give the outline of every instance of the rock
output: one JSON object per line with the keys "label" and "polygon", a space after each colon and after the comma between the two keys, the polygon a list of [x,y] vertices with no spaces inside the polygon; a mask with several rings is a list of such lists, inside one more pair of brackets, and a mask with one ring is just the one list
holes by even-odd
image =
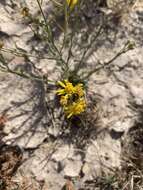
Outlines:
{"label": "rock", "polygon": [[[111,172],[110,168],[112,168],[112,171],[117,168],[120,168],[120,157],[121,147],[120,140],[113,139],[111,135],[107,133],[102,133],[96,140],[92,141],[92,144],[90,144],[87,150],[85,160],[86,165],[83,167],[83,171],[86,179],[93,177],[95,178],[96,177],[101,175],[103,170],[105,174],[106,173]],[[90,173],[91,175],[88,174]]]}
{"label": "rock", "polygon": [[45,180],[47,176],[48,175],[52,173],[55,175],[56,175],[58,167],[58,163],[54,161],[47,159],[53,154],[53,149],[56,149],[56,145],[53,143],[46,143],[42,145],[33,152],[32,156],[26,155],[25,156],[25,162],[20,166],[19,170],[23,170],[24,173],[32,174],[37,180],[42,181],[40,180]]}
{"label": "rock", "polygon": [[34,133],[30,132],[27,132],[25,136],[24,133],[24,131],[21,135],[19,134],[9,133],[9,135],[4,138],[3,137],[4,142],[6,142],[8,144],[14,143],[12,144],[17,145],[17,143],[20,147],[27,148],[37,148],[44,140],[47,136],[47,134],[46,134],[44,129],[43,132],[41,128],[40,130],[36,132],[36,130]]}
{"label": "rock", "polygon": [[118,133],[124,133],[125,132],[126,133],[132,124],[131,120],[129,119],[127,119],[123,121],[117,121],[112,124],[110,128],[112,130],[113,130]]}
{"label": "rock", "polygon": [[64,145],[63,145],[55,151],[53,155],[52,156],[52,160],[53,160],[59,163],[59,168],[60,166],[59,171],[64,173],[62,174],[69,177],[75,177],[79,175],[81,169],[82,163],[81,159],[81,155],[76,153],[75,155],[73,146],[68,146],[70,145],[66,144]]}
{"label": "rock", "polygon": [[68,145],[69,144],[65,145],[67,144],[63,145],[61,145],[61,147],[56,150],[58,151],[54,151],[56,152],[52,155],[52,159],[57,162],[62,161],[66,159],[71,158],[74,156],[74,151],[73,147]]}
{"label": "rock", "polygon": [[80,173],[82,165],[82,162],[80,160],[76,160],[68,159],[70,160],[66,160],[64,163],[65,167],[64,168],[64,172],[65,176],[72,177],[78,177]]}
{"label": "rock", "polygon": [[1,31],[7,33],[9,35],[13,35],[20,34],[25,27],[24,25],[20,25],[16,23],[12,23],[10,20],[10,22],[6,22],[1,25]]}
{"label": "rock", "polygon": [[[45,115],[44,108],[39,108],[43,105],[39,97],[42,96],[42,88],[40,91],[40,87],[38,83],[34,83],[29,80],[26,80],[9,74],[1,73],[0,78],[2,82],[0,84],[1,91],[0,92],[1,99],[0,104],[0,111],[7,110],[8,117],[8,121],[4,129],[4,133],[8,134],[4,137],[3,141],[9,144],[13,143],[14,144],[24,148],[34,148],[41,144],[43,141],[47,136],[47,130],[44,126],[43,123],[44,123],[46,119],[44,115]],[[36,89],[38,86],[38,92]],[[7,89],[6,92],[5,94],[5,89]],[[37,91],[38,93],[35,92]]]}
{"label": "rock", "polygon": [[94,178],[94,174],[93,176],[94,172],[94,168],[93,170],[94,166],[90,166],[90,164],[86,163],[85,162],[83,166],[82,166],[83,180],[84,181],[89,181],[87,180],[91,181],[90,180],[92,181]]}
{"label": "rock", "polygon": [[50,128],[49,126],[48,133],[48,134],[53,136],[54,137],[58,137],[59,133],[60,135],[60,130],[59,126],[51,126]]}
{"label": "rock", "polygon": [[142,105],[143,103],[143,95],[142,97],[143,93],[143,89],[142,80],[139,81],[135,84],[130,85],[130,89],[132,94],[134,98],[135,103],[138,105]]}

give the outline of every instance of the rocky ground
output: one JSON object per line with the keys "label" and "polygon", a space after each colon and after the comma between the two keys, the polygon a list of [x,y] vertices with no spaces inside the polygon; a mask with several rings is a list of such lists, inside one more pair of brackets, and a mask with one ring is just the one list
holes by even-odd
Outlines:
{"label": "rocky ground", "polygon": [[[67,190],[96,189],[109,189],[107,183],[103,186],[103,182],[96,180],[98,177],[112,175],[122,168],[123,159],[126,164],[130,160],[135,161],[134,157],[138,154],[138,159],[135,164],[143,162],[142,148],[143,144],[142,133],[143,121],[142,123],[143,103],[143,44],[143,2],[140,0],[130,6],[124,7],[123,12],[115,10],[111,1],[108,1],[108,7],[100,7],[100,12],[108,17],[111,13],[113,15],[104,33],[98,41],[95,50],[93,49],[87,58],[88,68],[93,68],[98,60],[107,61],[120,50],[128,40],[134,41],[136,45],[134,49],[122,55],[113,62],[109,66],[98,73],[93,75],[88,82],[89,87],[87,97],[89,104],[89,109],[86,120],[87,124],[84,128],[77,127],[75,121],[75,126],[66,129],[61,127],[64,119],[61,115],[61,109],[54,106],[54,89],[47,92],[41,82],[27,80],[11,74],[0,72],[0,135],[1,139],[0,152],[0,190],[5,189],[7,183],[10,190],[14,189],[37,190],[59,190],[63,188]],[[0,3],[0,39],[3,40],[6,48],[18,47],[36,55],[36,51],[43,50],[44,46],[37,41],[32,40],[33,34],[23,19],[20,13],[22,1],[9,1],[2,0]],[[21,68],[31,73],[33,63],[41,71],[49,75],[51,80],[59,80],[60,74],[54,62],[49,60],[32,57],[27,60],[4,51],[4,56],[10,63],[12,68]],[[89,5],[88,10],[84,15],[84,22],[88,24],[90,29],[96,27],[96,20],[98,20],[98,10],[94,7]],[[38,14],[38,8],[36,3],[31,0],[27,0],[26,5],[34,15]],[[45,12],[49,8],[45,0]],[[45,102],[45,94],[46,95],[47,105]],[[141,164],[138,168],[143,168]]]}

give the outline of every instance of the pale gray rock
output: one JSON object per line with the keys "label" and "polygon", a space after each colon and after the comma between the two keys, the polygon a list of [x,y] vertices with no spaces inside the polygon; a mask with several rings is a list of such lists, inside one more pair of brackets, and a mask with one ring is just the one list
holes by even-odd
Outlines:
{"label": "pale gray rock", "polygon": [[21,25],[17,23],[13,23],[10,19],[10,21],[5,21],[1,26],[1,31],[7,33],[9,35],[18,35],[22,33],[25,27],[24,25]]}
{"label": "pale gray rock", "polygon": [[57,162],[59,162],[60,160],[60,162],[65,160],[69,158],[72,158],[74,155],[74,151],[73,146],[69,146],[68,144],[64,144],[66,145],[61,145],[61,147],[57,149],[53,155],[52,154],[52,159]]}
{"label": "pale gray rock", "polygon": [[86,162],[86,164],[85,162],[83,166],[82,167],[82,172],[84,176],[83,179],[83,181],[85,181],[92,180],[90,181],[94,180],[94,177],[99,176],[101,175],[100,166],[98,169],[97,166],[92,165]]}
{"label": "pale gray rock", "polygon": [[78,177],[80,173],[82,165],[82,162],[80,160],[76,160],[71,159],[64,161],[64,166],[65,164],[64,171],[65,176],[72,177]]}
{"label": "pale gray rock", "polygon": [[[43,141],[47,136],[47,130],[48,129],[44,128],[43,122],[45,122],[44,112],[43,107],[40,111],[40,106],[42,103],[39,97],[42,96],[42,88],[40,91],[40,86],[28,80],[22,79],[13,75],[9,74],[1,73],[0,78],[1,81],[0,86],[1,89],[0,94],[1,98],[0,105],[0,110],[1,112],[5,111],[8,116],[8,120],[7,124],[4,129],[4,132],[7,134],[3,140],[9,144],[11,144],[11,143],[20,145],[22,147],[36,147],[43,142]],[[34,89],[38,87],[38,91],[36,93],[36,89]]]}
{"label": "pale gray rock", "polygon": [[143,103],[143,95],[142,97],[143,93],[143,78],[142,80],[140,79],[135,83],[134,81],[134,84],[130,84],[130,87],[131,93],[134,98],[135,103],[138,105],[142,105]]}
{"label": "pale gray rock", "polygon": [[99,136],[96,140],[92,141],[87,150],[85,160],[86,164],[83,169],[84,174],[86,179],[89,176],[90,179],[91,177],[89,174],[90,172],[90,170],[93,177],[94,178],[101,175],[103,170],[106,173],[108,173],[112,167],[112,171],[117,168],[119,168],[121,167],[120,158],[121,147],[120,140],[118,140],[114,139],[111,135],[105,132],[103,133],[105,134],[99,135]]}

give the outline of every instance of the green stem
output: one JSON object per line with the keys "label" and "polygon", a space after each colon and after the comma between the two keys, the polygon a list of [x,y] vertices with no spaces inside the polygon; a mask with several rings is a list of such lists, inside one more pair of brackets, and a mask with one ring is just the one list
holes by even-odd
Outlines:
{"label": "green stem", "polygon": [[15,52],[18,50],[14,49],[8,49],[2,48],[1,51],[4,52],[10,53],[15,55],[19,57],[25,57],[25,56],[29,57],[33,57],[39,59],[39,58],[42,59],[56,60],[58,61],[61,60],[54,57],[46,57],[48,56],[44,57],[36,56],[34,55],[21,52]]}
{"label": "green stem", "polygon": [[95,41],[99,36],[100,35],[103,28],[103,24],[102,23],[98,30],[96,34],[92,40],[93,41],[89,43],[89,44],[85,49],[79,62],[75,67],[74,72],[78,72],[82,65],[87,53],[88,53],[89,49],[91,49],[91,48]]}
{"label": "green stem", "polygon": [[114,61],[120,56],[124,53],[125,53],[130,49],[125,48],[127,47],[125,45],[124,48],[118,52],[114,57],[113,55],[113,59],[112,57],[108,62],[106,62],[103,64],[97,67],[91,71],[84,77],[83,76],[82,80],[87,80],[91,75],[105,67],[112,63]]}
{"label": "green stem", "polygon": [[[45,81],[44,78],[39,76],[33,75],[35,74],[28,75],[20,71],[15,71],[9,68],[8,64],[5,64],[4,62],[4,66],[0,65],[0,71],[13,74],[20,76],[20,77],[32,80],[35,80],[45,82],[47,85],[48,82],[53,83],[53,81],[46,79]],[[1,63],[3,64],[2,61]]]}
{"label": "green stem", "polygon": [[50,29],[45,16],[41,6],[41,4],[39,0],[37,0],[38,5],[40,9],[40,11],[44,20],[48,33],[48,35],[50,38],[50,40],[52,36],[51,35],[51,29]]}

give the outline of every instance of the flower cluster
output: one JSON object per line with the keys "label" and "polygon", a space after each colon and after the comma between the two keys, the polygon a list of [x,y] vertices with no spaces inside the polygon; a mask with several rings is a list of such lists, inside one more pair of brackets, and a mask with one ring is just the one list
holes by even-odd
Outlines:
{"label": "flower cluster", "polygon": [[69,118],[75,115],[79,115],[80,113],[84,112],[84,111],[86,107],[85,95],[83,87],[83,84],[80,83],[74,86],[73,85],[72,83],[67,80],[64,80],[64,82],[59,81],[58,84],[61,88],[57,90],[57,93],[60,97],[60,104],[63,106],[65,114],[67,115],[67,118]]}

